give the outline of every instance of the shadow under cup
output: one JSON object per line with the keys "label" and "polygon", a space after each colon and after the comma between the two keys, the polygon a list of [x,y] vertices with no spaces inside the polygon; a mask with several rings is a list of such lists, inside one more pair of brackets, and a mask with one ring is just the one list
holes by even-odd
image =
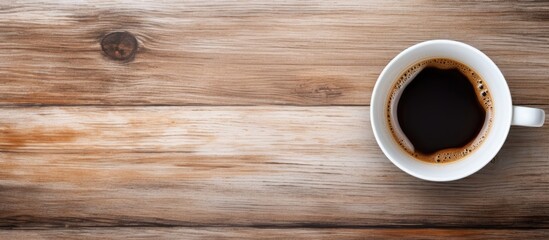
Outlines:
{"label": "shadow under cup", "polygon": [[[502,146],[507,136],[511,124],[512,112],[512,105],[510,92],[506,82],[498,67],[483,53],[475,48],[463,43],[447,40],[432,40],[415,45],[405,50],[395,57],[385,68],[380,75],[373,90],[370,114],[374,135],[380,147],[386,156],[398,167],[409,174],[422,179],[433,181],[450,181],[465,177],[479,170],[484,166],[495,156]],[[458,160],[442,164],[429,163],[418,159],[404,149],[395,138],[390,129],[391,127],[387,120],[388,104],[393,87],[397,82],[402,73],[415,64],[429,59],[450,59],[468,66],[483,79],[490,91],[492,104],[492,125],[485,135],[483,142],[471,152]]]}

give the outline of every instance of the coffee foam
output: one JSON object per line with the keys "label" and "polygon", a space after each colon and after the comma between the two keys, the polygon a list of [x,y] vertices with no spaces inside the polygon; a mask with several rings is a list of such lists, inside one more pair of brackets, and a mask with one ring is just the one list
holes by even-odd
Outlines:
{"label": "coffee foam", "polygon": [[[388,99],[387,118],[389,128],[394,138],[403,150],[420,160],[433,163],[445,163],[454,161],[462,158],[470,154],[480,146],[484,141],[493,122],[493,102],[488,88],[482,78],[469,67],[451,59],[438,58],[436,59],[430,59],[422,61],[411,66],[399,76],[392,88]],[[470,80],[476,91],[475,91],[480,104],[486,112],[485,120],[484,124],[477,137],[465,146],[458,148],[443,149],[431,154],[424,154],[414,151],[414,147],[405,135],[398,124],[397,111],[398,102],[404,89],[415,77],[422,70],[427,67],[435,67],[441,69],[457,69]]]}

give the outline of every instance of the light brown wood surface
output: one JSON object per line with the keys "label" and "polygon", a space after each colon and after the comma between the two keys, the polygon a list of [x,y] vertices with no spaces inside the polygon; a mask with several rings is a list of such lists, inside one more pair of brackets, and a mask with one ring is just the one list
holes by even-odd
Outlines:
{"label": "light brown wood surface", "polygon": [[493,162],[477,174],[459,181],[447,183],[434,183],[416,179],[403,173],[385,158],[375,143],[368,118],[369,107],[282,107],[276,106],[254,107],[79,107],[31,107],[3,108],[0,123],[2,127],[0,176],[2,180],[0,224],[5,227],[28,228],[110,226],[282,226],[390,226],[547,228],[549,224],[549,178],[546,174],[549,170],[549,128],[513,128],[505,146]]}
{"label": "light brown wood surface", "polygon": [[85,228],[77,230],[65,229],[60,230],[4,231],[0,233],[8,239],[85,239],[118,239],[122,236],[132,239],[239,239],[247,238],[254,239],[370,239],[410,239],[432,240],[461,238],[474,240],[497,239],[516,239],[517,235],[529,239],[545,239],[549,238],[549,232],[542,230],[513,230],[457,229],[300,229],[274,229],[262,228],[258,229],[242,228],[222,228],[216,227],[214,228],[100,228]]}
{"label": "light brown wood surface", "polygon": [[[503,149],[488,166],[466,179],[448,183],[434,183],[415,179],[392,165],[377,146],[370,125],[368,104],[376,78],[388,61],[405,48],[420,41],[438,38],[462,40],[484,51],[496,62],[508,80],[515,104],[535,106],[549,111],[549,2],[540,1],[515,2],[367,1],[272,1],[249,1],[8,1],[0,3],[0,230],[0,238],[90,239],[133,238],[139,239],[260,238],[284,239],[393,238],[414,237],[420,239],[461,238],[484,239],[547,239],[549,230],[549,127],[533,128],[513,127]],[[112,31],[128,31],[136,36],[140,44],[134,59],[124,62],[112,60],[101,51],[101,38]]]}
{"label": "light brown wood surface", "polygon": [[[167,3],[127,1],[92,1],[88,2],[26,1],[12,3],[8,0],[0,8],[0,75],[3,79],[0,89],[0,103],[62,104],[102,104],[111,105],[158,104],[193,105],[198,104],[227,105],[274,104],[316,105],[336,104],[347,105],[367,105],[377,76],[392,57],[410,45],[421,41],[440,38],[460,40],[479,48],[492,58],[508,79],[515,102],[522,104],[548,104],[549,49],[548,4],[544,2],[507,2],[465,3],[461,1],[295,1],[171,1]],[[136,35],[141,45],[134,61],[124,64],[109,61],[101,54],[100,39],[111,31],[128,31]]]}

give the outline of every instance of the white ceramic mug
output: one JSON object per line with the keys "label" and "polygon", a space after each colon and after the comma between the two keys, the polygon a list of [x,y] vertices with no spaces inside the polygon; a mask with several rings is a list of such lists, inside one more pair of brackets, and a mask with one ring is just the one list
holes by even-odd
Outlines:
{"label": "white ceramic mug", "polygon": [[[403,51],[390,61],[381,73],[376,83],[372,94],[370,114],[374,135],[380,147],[386,156],[398,167],[409,174],[422,179],[433,181],[449,181],[463,178],[476,172],[493,159],[503,145],[507,137],[511,125],[538,127],[543,126],[545,115],[544,110],[527,107],[513,106],[509,88],[504,77],[499,69],[492,60],[479,50],[464,43],[448,40],[432,40],[417,44]],[[449,163],[437,164],[424,162],[416,159],[400,147],[390,132],[387,119],[388,96],[393,85],[403,72],[416,63],[433,58],[448,58],[463,63],[471,68],[482,77],[491,93],[494,111],[493,124],[484,141],[477,149],[463,158]]]}

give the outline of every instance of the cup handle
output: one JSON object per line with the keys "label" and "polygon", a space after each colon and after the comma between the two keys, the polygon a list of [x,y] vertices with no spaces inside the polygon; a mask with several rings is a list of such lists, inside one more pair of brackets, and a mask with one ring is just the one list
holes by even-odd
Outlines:
{"label": "cup handle", "polygon": [[513,109],[511,125],[523,126],[530,127],[541,127],[544,123],[545,117],[545,113],[543,109],[519,106],[513,106]]}

